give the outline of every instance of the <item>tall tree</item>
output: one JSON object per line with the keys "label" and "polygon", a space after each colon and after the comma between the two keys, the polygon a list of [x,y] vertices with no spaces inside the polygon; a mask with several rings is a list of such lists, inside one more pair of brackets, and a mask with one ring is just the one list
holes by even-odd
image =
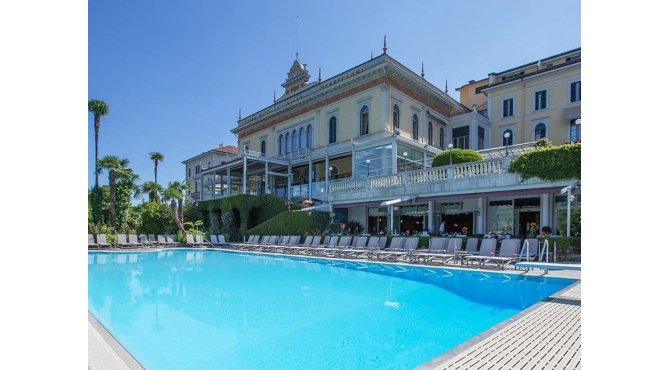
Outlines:
{"label": "tall tree", "polygon": [[[113,227],[120,226],[119,218],[117,218],[117,206],[119,199],[117,193],[117,189],[119,180],[123,181],[124,192],[128,192],[127,197],[129,197],[130,195],[132,185],[138,177],[129,167],[128,169],[129,159],[122,159],[116,156],[108,155],[99,160],[98,165],[100,168],[108,171],[109,178],[110,198],[109,207],[110,205],[110,217]],[[124,205],[127,203],[124,199]],[[126,197],[124,193],[124,198]]]}
{"label": "tall tree", "polygon": [[152,202],[158,203],[160,200],[159,194],[163,193],[163,188],[160,184],[150,181],[146,181],[137,189],[137,193],[134,196],[138,198],[141,197],[141,194],[149,194],[149,201]]}
{"label": "tall tree", "polygon": [[154,161],[154,183],[158,183],[157,181],[158,163],[159,161],[163,161],[164,157],[164,155],[159,152],[151,152],[150,154],[149,152],[150,158],[150,159]]}
{"label": "tall tree", "polygon": [[95,187],[98,188],[98,178],[100,171],[98,164],[98,143],[100,124],[101,117],[108,115],[109,111],[109,107],[107,103],[102,100],[93,99],[88,102],[88,111],[94,114],[94,120],[95,142]]}
{"label": "tall tree", "polygon": [[170,202],[170,205],[172,217],[176,224],[179,229],[185,234],[186,232],[183,224],[184,216],[184,207],[183,203],[185,198],[184,192],[189,190],[191,188],[187,185],[177,181],[174,181],[169,183],[167,187],[163,193],[163,197],[165,200]]}

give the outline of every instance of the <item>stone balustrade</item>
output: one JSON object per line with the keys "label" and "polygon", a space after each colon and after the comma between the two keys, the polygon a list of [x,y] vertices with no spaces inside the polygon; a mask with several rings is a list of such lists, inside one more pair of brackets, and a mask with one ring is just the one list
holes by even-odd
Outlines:
{"label": "stone balustrade", "polygon": [[389,175],[364,178],[333,181],[330,186],[330,193],[333,194],[373,189],[378,189],[419,184],[435,182],[457,181],[458,179],[487,176],[494,176],[501,175],[506,173],[504,158],[485,161],[468,163],[450,166],[446,166],[413,171]]}

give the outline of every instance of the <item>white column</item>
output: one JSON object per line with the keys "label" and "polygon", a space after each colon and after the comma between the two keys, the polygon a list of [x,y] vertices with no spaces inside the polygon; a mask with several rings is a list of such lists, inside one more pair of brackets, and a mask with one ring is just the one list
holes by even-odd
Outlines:
{"label": "white column", "polygon": [[428,224],[427,229],[431,231],[429,232],[434,232],[435,230],[434,225],[434,201],[428,201]]}
{"label": "white column", "polygon": [[397,168],[397,155],[398,149],[397,144],[397,140],[396,136],[393,136],[392,149],[392,173],[394,174],[398,173]]}
{"label": "white column", "polygon": [[247,193],[247,159],[245,155],[243,158],[243,179],[242,177],[243,186],[242,193],[245,194]]}
{"label": "white column", "polygon": [[389,217],[389,227],[386,233],[388,235],[392,235],[394,228],[394,206],[392,205],[387,206],[389,207],[389,213],[388,211]]}
{"label": "white column", "polygon": [[485,212],[484,211],[485,199],[482,197],[477,199],[477,207],[478,213],[476,216],[476,222],[475,233],[478,234],[484,234],[485,232],[484,216]]}
{"label": "white column", "polygon": [[268,174],[269,170],[268,165],[268,161],[265,161],[265,176],[263,194],[267,194],[268,193],[269,185],[269,176]]}
{"label": "white column", "polygon": [[228,196],[231,195],[231,180],[230,173],[231,171],[229,165],[227,168],[227,181],[226,179],[227,187],[227,194]]}
{"label": "white column", "polygon": [[330,172],[329,168],[330,166],[329,162],[329,158],[326,153],[325,162],[325,184],[326,196],[325,196],[329,203],[329,182]]}
{"label": "white column", "polygon": [[351,169],[352,167],[351,174],[352,178],[355,178],[356,174],[356,167],[355,160],[356,156],[355,149],[353,141],[353,139],[352,137],[350,141],[351,143]]}
{"label": "white column", "polygon": [[[389,85],[385,83],[381,85],[382,96],[381,101],[381,108],[380,127],[385,131],[389,131],[388,121],[389,123],[388,115],[389,109],[388,111],[389,101]],[[390,129],[392,133],[392,128],[390,128]]]}
{"label": "white column", "polygon": [[541,194],[540,205],[540,223],[539,228],[546,226],[551,226],[551,194]]}
{"label": "white column", "polygon": [[292,173],[292,166],[289,162],[287,172],[287,200],[290,201],[291,197],[291,193]]}
{"label": "white column", "polygon": [[471,121],[469,125],[470,137],[470,148],[474,150],[479,150],[478,145],[478,124],[476,115],[478,115],[479,114],[475,111],[474,111],[470,113],[471,117]]}
{"label": "white column", "polygon": [[309,154],[309,160],[308,165],[309,163],[308,172],[308,197],[310,201],[312,198],[312,179],[313,167],[313,163],[311,158],[311,154]]}

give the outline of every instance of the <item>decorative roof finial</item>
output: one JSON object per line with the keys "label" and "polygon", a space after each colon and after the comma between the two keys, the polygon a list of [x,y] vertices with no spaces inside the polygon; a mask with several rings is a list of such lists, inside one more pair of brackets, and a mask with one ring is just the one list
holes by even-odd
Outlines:
{"label": "decorative roof finial", "polygon": [[274,89],[273,102],[274,103],[276,103],[276,92]]}
{"label": "decorative roof finial", "polygon": [[447,95],[448,91],[448,81],[446,78],[445,89],[446,90],[444,90]]}
{"label": "decorative roof finial", "polygon": [[422,61],[421,64],[421,76],[423,79],[425,75],[424,72],[424,66]]}
{"label": "decorative roof finial", "polygon": [[386,35],[384,35],[384,40],[383,51],[384,55],[387,51],[386,39]]}
{"label": "decorative roof finial", "polygon": [[238,120],[241,120],[241,108],[239,109]]}
{"label": "decorative roof finial", "polygon": [[322,82],[321,81],[321,69],[319,66],[318,77],[318,83]]}

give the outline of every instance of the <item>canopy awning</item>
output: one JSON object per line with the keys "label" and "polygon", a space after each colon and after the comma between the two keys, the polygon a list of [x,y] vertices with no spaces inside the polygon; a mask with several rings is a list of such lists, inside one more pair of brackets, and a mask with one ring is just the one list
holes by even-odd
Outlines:
{"label": "canopy awning", "polygon": [[580,105],[572,107],[566,108],[563,112],[562,118],[565,119],[571,120],[572,119],[576,119],[581,117],[581,107]]}
{"label": "canopy awning", "polygon": [[386,206],[404,202],[416,199],[418,197],[414,195],[415,196],[409,196],[401,198],[393,199],[394,200],[385,201],[380,204],[380,206]]}
{"label": "canopy awning", "polygon": [[332,204],[330,203],[325,203],[327,204],[323,204],[316,206],[309,207],[301,209],[300,210],[300,211],[304,211],[317,210],[323,211],[332,212]]}

